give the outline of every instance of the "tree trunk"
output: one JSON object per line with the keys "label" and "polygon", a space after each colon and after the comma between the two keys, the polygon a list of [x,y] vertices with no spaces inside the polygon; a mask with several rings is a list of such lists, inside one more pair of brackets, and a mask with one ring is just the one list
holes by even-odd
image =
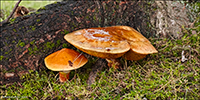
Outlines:
{"label": "tree trunk", "polygon": [[[150,5],[145,2],[129,1],[111,1],[113,2],[105,1],[74,1],[70,0],[66,2],[59,2],[52,4],[46,6],[36,12],[26,16],[16,18],[15,21],[10,22],[1,26],[0,45],[1,50],[0,63],[0,71],[2,76],[7,72],[13,72],[18,75],[19,72],[22,73],[25,71],[32,69],[33,70],[45,69],[44,63],[43,61],[46,56],[62,48],[64,46],[65,48],[67,44],[68,48],[76,49],[64,40],[64,35],[68,33],[79,29],[95,27],[102,27],[116,25],[126,25],[134,28],[146,36],[152,36],[154,32],[149,28],[147,23],[150,23],[149,14],[145,11],[152,9]],[[1,82],[5,79],[1,78]]]}
{"label": "tree trunk", "polygon": [[188,28],[191,24],[188,14],[189,15],[188,13],[190,13],[188,9],[185,8],[187,7],[180,2],[182,1],[172,1],[164,0],[162,1],[155,1],[156,5],[157,3],[158,9],[156,11],[156,19],[155,19],[150,22],[154,22],[157,30],[156,33],[157,36],[160,37],[178,38],[181,38],[184,34],[182,32],[183,27]]}

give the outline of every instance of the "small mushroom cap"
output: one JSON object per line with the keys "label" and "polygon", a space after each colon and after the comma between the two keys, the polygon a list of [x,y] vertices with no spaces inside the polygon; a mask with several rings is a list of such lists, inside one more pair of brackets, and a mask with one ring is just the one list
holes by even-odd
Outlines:
{"label": "small mushroom cap", "polygon": [[91,55],[102,58],[116,58],[120,57],[129,50],[130,50],[130,47],[126,39],[122,38],[114,34],[117,34],[115,30],[111,28],[107,27],[103,28],[96,28],[84,29],[72,32],[72,33],[67,34],[64,36],[65,40],[72,44],[73,45],[77,48]]}
{"label": "small mushroom cap", "polygon": [[68,71],[77,69],[81,67],[86,64],[88,60],[87,59],[84,55],[81,54],[76,51],[70,49],[64,48],[51,54],[47,56],[44,60],[46,67],[51,70],[56,71]]}

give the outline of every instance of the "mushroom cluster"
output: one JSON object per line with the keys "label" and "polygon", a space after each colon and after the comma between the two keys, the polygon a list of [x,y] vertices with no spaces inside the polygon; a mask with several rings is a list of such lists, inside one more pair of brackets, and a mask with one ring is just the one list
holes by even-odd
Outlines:
{"label": "mushroom cluster", "polygon": [[[110,68],[113,64],[118,64],[119,66],[119,62],[117,62],[116,58],[122,57],[128,60],[139,60],[143,58],[148,54],[156,53],[158,52],[148,40],[140,33],[134,29],[130,27],[126,26],[113,26],[111,27],[93,28],[78,30],[71,33],[64,35],[64,39],[77,48],[86,53],[90,55],[106,59],[108,62],[108,67],[110,64]],[[79,68],[88,62],[87,58],[83,55],[73,50],[64,48],[62,49],[53,53],[45,58],[45,63],[46,67],[54,71],[60,71],[59,76],[60,82],[63,82],[69,79],[69,74],[71,70],[74,70]],[[114,68],[118,68],[118,66],[114,66]]]}
{"label": "mushroom cluster", "polygon": [[67,41],[74,46],[84,52],[93,56],[94,56],[107,59],[107,61],[113,61],[113,59],[117,58],[122,57],[128,60],[139,60],[143,58],[148,54],[156,53],[158,52],[153,46],[148,39],[147,39],[140,33],[134,29],[130,27],[126,26],[114,26],[110,27],[94,28],[84,29],[78,30],[71,33],[65,35],[64,37],[66,41]]}

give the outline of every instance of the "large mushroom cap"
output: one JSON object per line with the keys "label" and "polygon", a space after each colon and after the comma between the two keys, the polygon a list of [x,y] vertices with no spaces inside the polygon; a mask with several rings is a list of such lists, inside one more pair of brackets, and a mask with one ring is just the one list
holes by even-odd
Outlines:
{"label": "large mushroom cap", "polygon": [[65,48],[62,49],[51,54],[44,59],[45,64],[48,69],[55,71],[68,71],[77,69],[81,67],[85,64],[86,64],[88,60],[87,61],[87,57],[86,59],[85,56],[73,50]]}
{"label": "large mushroom cap", "polygon": [[144,58],[147,54],[156,53],[157,53],[157,51],[147,39],[140,33],[134,29],[130,27],[126,26],[111,26],[113,27],[96,28],[84,29],[73,32],[65,35],[64,38],[70,43],[79,49],[91,55],[96,56],[102,58],[116,58],[120,57],[125,54],[124,58],[128,60],[138,60]]}
{"label": "large mushroom cap", "polygon": [[84,29],[73,32],[65,35],[64,37],[66,40],[77,48],[91,55],[96,56],[102,58],[116,58],[120,57],[129,50],[130,50],[130,47],[126,39],[120,37],[116,35],[116,31],[111,28],[107,28],[108,27],[104,28],[96,28]]}

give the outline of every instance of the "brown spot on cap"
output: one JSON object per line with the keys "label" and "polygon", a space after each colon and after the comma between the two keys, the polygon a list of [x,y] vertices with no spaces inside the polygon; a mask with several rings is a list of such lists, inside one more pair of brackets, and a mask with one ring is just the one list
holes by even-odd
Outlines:
{"label": "brown spot on cap", "polygon": [[107,51],[110,51],[110,49],[107,49]]}
{"label": "brown spot on cap", "polygon": [[73,64],[69,59],[68,64],[69,62],[69,66],[73,67]]}

